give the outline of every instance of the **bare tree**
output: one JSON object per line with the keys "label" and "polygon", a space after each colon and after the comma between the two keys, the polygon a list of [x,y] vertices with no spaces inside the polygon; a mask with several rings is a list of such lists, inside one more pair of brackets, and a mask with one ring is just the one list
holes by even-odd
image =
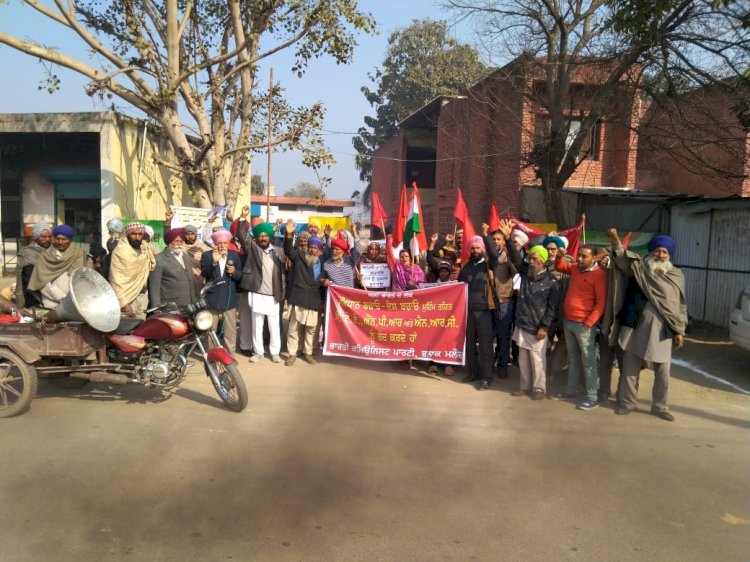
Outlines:
{"label": "bare tree", "polygon": [[[625,126],[638,125],[632,118],[636,103],[645,95],[655,100],[657,92],[649,90],[648,86],[682,83],[681,93],[707,83],[724,84],[726,76],[741,76],[743,68],[739,61],[747,59],[749,41],[740,24],[741,10],[732,3],[717,5],[709,0],[633,0],[448,0],[447,4],[463,17],[474,21],[481,42],[489,57],[515,61],[504,67],[505,76],[500,76],[547,116],[543,123],[536,122],[524,131],[527,141],[521,155],[522,163],[532,170],[543,193],[547,219],[563,218],[561,195],[563,187],[580,165],[591,146],[592,134],[601,122],[617,122]],[[487,96],[486,104],[502,103],[502,99]]]}
{"label": "bare tree", "polygon": [[53,5],[35,0],[24,0],[25,4],[75,34],[92,52],[91,61],[101,61],[98,67],[35,41],[28,41],[12,35],[12,21],[0,22],[0,43],[51,63],[70,69],[90,79],[87,94],[112,93],[161,124],[179,160],[159,163],[183,175],[196,203],[202,207],[235,202],[240,186],[246,181],[252,152],[267,147],[267,98],[272,95],[274,112],[271,146],[302,149],[304,163],[316,168],[334,161],[318,134],[324,114],[323,106],[317,103],[307,107],[292,107],[284,101],[281,88],[258,92],[258,64],[271,55],[285,49],[294,49],[296,61],[292,70],[302,76],[310,59],[326,54],[343,64],[351,61],[355,42],[353,32],[371,32],[374,28],[373,17],[358,10],[355,0],[54,0]]}

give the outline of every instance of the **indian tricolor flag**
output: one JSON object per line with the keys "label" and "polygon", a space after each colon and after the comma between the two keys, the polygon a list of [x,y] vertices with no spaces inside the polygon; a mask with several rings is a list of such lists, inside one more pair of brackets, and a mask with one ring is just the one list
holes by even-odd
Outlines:
{"label": "indian tricolor flag", "polygon": [[412,184],[412,196],[405,225],[403,237],[403,248],[409,248],[415,261],[420,252],[427,249],[427,244],[421,209],[421,202],[416,183]]}

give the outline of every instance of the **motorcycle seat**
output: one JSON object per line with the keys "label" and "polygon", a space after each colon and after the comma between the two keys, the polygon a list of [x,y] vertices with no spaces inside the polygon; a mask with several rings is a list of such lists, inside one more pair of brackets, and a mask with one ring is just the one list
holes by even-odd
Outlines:
{"label": "motorcycle seat", "polygon": [[142,320],[138,319],[122,317],[118,326],[113,333],[120,335],[125,335],[129,334],[138,326],[142,323]]}

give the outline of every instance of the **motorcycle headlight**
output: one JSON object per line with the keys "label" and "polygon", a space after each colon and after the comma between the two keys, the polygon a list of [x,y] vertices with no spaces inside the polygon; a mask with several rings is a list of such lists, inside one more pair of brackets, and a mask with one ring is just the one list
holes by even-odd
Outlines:
{"label": "motorcycle headlight", "polygon": [[213,324],[213,316],[211,312],[206,310],[204,310],[197,313],[193,319],[194,325],[196,329],[202,331],[206,331],[212,328]]}

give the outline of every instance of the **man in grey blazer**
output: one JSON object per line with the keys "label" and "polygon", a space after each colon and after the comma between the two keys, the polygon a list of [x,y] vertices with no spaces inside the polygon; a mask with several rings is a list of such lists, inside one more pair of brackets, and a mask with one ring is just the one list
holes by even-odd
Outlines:
{"label": "man in grey blazer", "polygon": [[196,301],[198,297],[198,291],[193,273],[194,261],[184,250],[183,242],[184,230],[179,228],[167,231],[164,236],[168,247],[156,257],[156,265],[154,270],[150,273],[148,282],[149,294],[149,307],[153,308],[168,303],[174,303],[180,305],[186,305]]}

